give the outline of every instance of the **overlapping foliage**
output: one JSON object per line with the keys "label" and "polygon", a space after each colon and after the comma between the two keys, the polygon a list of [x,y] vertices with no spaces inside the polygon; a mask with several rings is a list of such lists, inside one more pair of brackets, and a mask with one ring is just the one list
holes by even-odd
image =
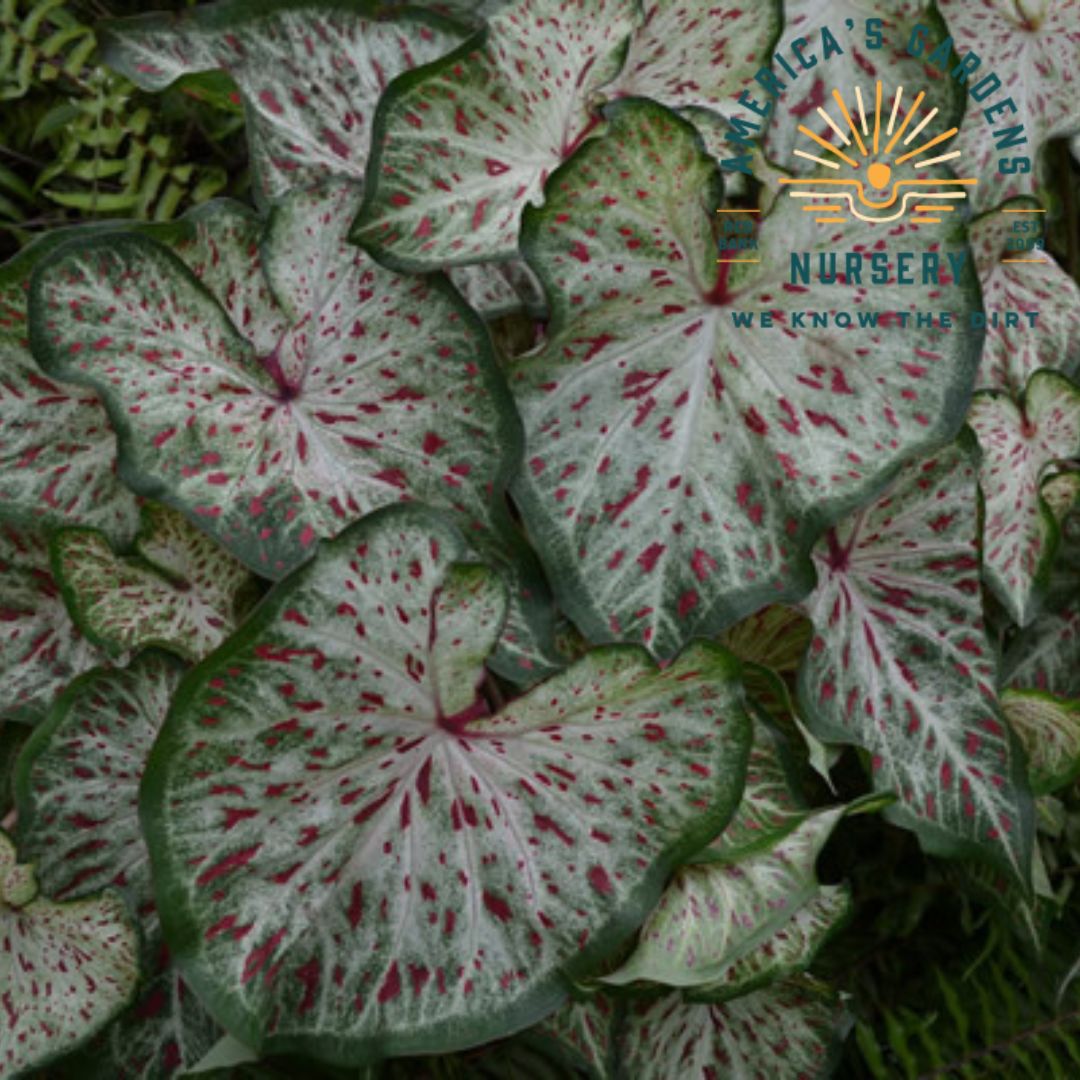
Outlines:
{"label": "overlapping foliage", "polygon": [[[1080,3],[893,3],[719,5],[691,0],[451,0],[414,7],[371,0],[228,0],[88,25],[81,4],[0,2],[0,96],[30,103],[46,84],[69,98],[37,123],[60,156],[34,183],[0,168],[0,217],[42,201],[107,219],[46,233],[0,268],[0,999],[0,1077],[338,1076],[675,1078],[972,1075],[999,1065],[1060,1077],[1077,1067],[1074,873],[1080,856],[1080,361],[1076,168],[1061,141],[1080,135],[1070,55],[1080,55]],[[899,222],[815,221],[780,182],[812,171],[800,143],[831,86],[865,79],[926,88],[909,115],[953,125],[981,180],[967,210]],[[881,252],[891,245],[951,254],[946,273],[910,282],[788,277],[789,253]],[[971,81],[948,68],[973,46],[992,52],[1031,154],[1027,173],[997,174],[994,137]],[[251,204],[219,199],[165,221],[225,186],[222,163],[183,165],[170,103],[180,93],[203,142],[220,148],[241,124],[251,162]],[[849,46],[759,112],[746,102],[769,89],[756,70],[836,37]],[[732,217],[748,222],[756,258],[717,261]],[[1041,213],[1041,244],[1018,262],[1012,223]],[[1026,325],[987,318],[996,311],[1038,311]],[[917,316],[952,311],[952,331]],[[794,309],[831,316],[807,329]]]}

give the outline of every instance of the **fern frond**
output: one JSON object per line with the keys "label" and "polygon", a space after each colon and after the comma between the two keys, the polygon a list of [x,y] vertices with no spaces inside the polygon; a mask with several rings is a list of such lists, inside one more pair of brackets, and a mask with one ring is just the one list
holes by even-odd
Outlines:
{"label": "fern frond", "polygon": [[864,1021],[858,1025],[854,1047],[861,1061],[861,1073],[879,1080],[983,1080],[988,1077],[1063,1080],[1080,1075],[1080,986],[1073,982],[1057,998],[1063,975],[1058,955],[1036,963],[1003,932],[992,929],[989,950],[966,970],[935,969],[917,994],[905,995],[909,1003],[882,1010],[873,1025]]}

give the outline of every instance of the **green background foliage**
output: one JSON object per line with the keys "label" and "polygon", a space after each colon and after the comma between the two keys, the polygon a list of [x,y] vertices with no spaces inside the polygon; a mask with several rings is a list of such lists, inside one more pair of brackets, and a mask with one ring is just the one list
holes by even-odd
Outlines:
{"label": "green background foliage", "polygon": [[[149,95],[101,63],[94,26],[102,18],[139,13],[146,5],[120,0],[36,0],[4,0],[0,7],[0,259],[49,229],[66,224],[103,219],[171,220],[192,206],[219,195],[243,195],[248,186],[242,108],[229,79],[221,74],[186,77],[162,95]],[[179,1],[154,6],[179,10],[195,5]]]}

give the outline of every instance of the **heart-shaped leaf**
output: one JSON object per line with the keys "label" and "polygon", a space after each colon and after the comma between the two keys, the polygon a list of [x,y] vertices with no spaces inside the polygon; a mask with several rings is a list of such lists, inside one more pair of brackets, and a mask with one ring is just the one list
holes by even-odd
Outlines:
{"label": "heart-shaped leaf", "polygon": [[[812,162],[793,153],[796,148],[815,153],[799,129],[804,126],[835,146],[857,146],[833,92],[839,92],[851,118],[870,148],[877,110],[877,81],[882,83],[882,129],[887,130],[897,92],[903,88],[895,124],[901,123],[909,108],[918,105],[908,128],[909,132],[934,111],[933,121],[947,130],[959,123],[963,105],[963,88],[929,59],[929,51],[947,37],[947,31],[931,0],[880,0],[869,7],[858,0],[784,0],[785,26],[776,47],[788,68],[776,62],[769,65],[777,79],[778,96],[756,86],[751,93],[761,107],[772,105],[771,117],[763,119],[746,107],[737,112],[744,122],[765,128],[765,150],[768,160],[803,175],[815,170]],[[923,56],[914,56],[908,49],[916,26],[927,27],[930,47]],[[747,150],[729,143],[725,158]],[[834,137],[838,126],[849,142]],[[854,93],[857,86],[862,99],[861,111]],[[749,128],[748,138],[758,139],[758,132]],[[876,29],[867,23],[875,16],[879,19]],[[820,114],[819,108],[832,118],[832,124]]]}
{"label": "heart-shaped leaf", "polygon": [[1039,795],[1051,793],[1069,784],[1080,772],[1080,702],[1058,697],[1036,690],[1006,690],[1002,696],[1002,706],[1006,717],[1024,745],[1028,758],[1028,771],[1033,793]]}
{"label": "heart-shaped leaf", "polygon": [[42,530],[0,524],[0,678],[4,689],[0,718],[36,722],[71,679],[105,660],[105,654],[80,633],[70,617],[50,567],[47,535]]}
{"label": "heart-shaped leaf", "polygon": [[[940,0],[940,7],[958,54],[974,53],[982,58],[981,67],[970,75],[967,109],[956,144],[980,181],[973,191],[973,204],[981,210],[996,207],[1014,195],[1034,195],[1044,179],[1039,160],[1046,141],[1080,132],[1080,105],[1075,91],[1077,38],[1076,29],[1080,6],[1075,0],[1058,0],[1030,5],[1009,0],[988,0],[974,5],[961,0]],[[955,66],[955,55],[942,62],[945,71]],[[1028,168],[1016,162],[1026,160]]]}
{"label": "heart-shaped leaf", "polygon": [[176,257],[145,237],[130,235],[61,250],[35,280],[38,356],[56,375],[93,384],[105,395],[119,428],[126,469],[133,482],[191,516],[246,564],[266,576],[279,577],[308,557],[316,537],[332,535],[372,508],[409,497],[456,509],[469,533],[494,528],[498,517],[491,489],[499,489],[519,437],[512,408],[493,366],[483,326],[439,283],[399,277],[344,244],[342,236],[357,198],[352,190],[342,187],[291,196],[275,213],[266,247],[265,268],[290,325],[271,353],[262,355]]}
{"label": "heart-shaped leaf", "polygon": [[156,644],[190,660],[197,660],[215,648],[235,629],[246,600],[252,600],[254,580],[246,568],[174,510],[149,504],[142,508],[142,527],[135,543],[140,557],[116,556],[103,534],[89,529],[62,529],[53,540],[52,562],[74,622],[87,637],[111,653],[120,654]]}
{"label": "heart-shaped leaf", "polygon": [[1061,459],[1080,456],[1080,388],[1064,376],[1041,369],[1031,376],[1019,404],[1003,392],[981,392],[972,401],[969,419],[983,453],[979,479],[985,503],[984,547],[984,575],[988,584],[1018,626],[1028,626],[1042,605],[1059,535],[1058,523],[1039,491],[1048,469]]}
{"label": "heart-shaped leaf", "polygon": [[804,970],[832,931],[849,913],[851,898],[845,886],[821,886],[816,880],[815,865],[819,853],[847,808],[837,807],[812,814],[788,834],[770,846],[737,861],[680,867],[644,926],[636,950],[619,969],[601,981],[620,986],[642,981],[704,989],[712,1000],[739,996],[765,983]]}
{"label": "heart-shaped leaf", "polygon": [[[794,251],[828,258],[832,245],[871,245],[873,225],[836,233],[807,221],[795,199],[782,199],[760,227],[760,264],[717,266],[712,210],[720,202],[720,177],[687,123],[657,105],[634,100],[613,105],[608,134],[588,141],[549,182],[544,208],[526,213],[522,245],[551,299],[553,318],[546,347],[513,363],[510,381],[525,421],[529,461],[514,491],[566,611],[591,640],[639,639],[661,657],[773,601],[802,595],[810,580],[803,554],[822,526],[869,496],[905,456],[958,426],[961,401],[977,364],[979,338],[963,331],[919,331],[910,324],[913,305],[925,303],[965,312],[973,301],[969,285],[886,286],[818,281],[792,287],[787,275]],[[807,311],[844,312],[851,329],[811,329]],[[906,313],[908,329],[891,317],[873,329],[855,323],[886,311]],[[798,295],[799,312],[776,310],[785,295]]]}
{"label": "heart-shaped leaf", "polygon": [[1029,879],[1033,826],[1030,800],[1017,751],[997,703],[995,654],[983,627],[978,571],[976,469],[968,439],[905,468],[884,495],[831,531],[813,552],[820,582],[805,604],[816,632],[800,673],[800,708],[812,731],[824,740],[858,744],[869,753],[875,790],[895,792],[899,801],[884,812],[898,824],[914,829],[925,847],[934,853],[965,854],[990,861],[1025,885]]}
{"label": "heart-shaped leaf", "polygon": [[396,508],[371,515],[319,549],[317,557],[270,593],[240,631],[183,682],[148,767],[141,806],[164,925],[197,992],[238,1038],[262,1052],[290,1049],[344,1065],[364,1056],[449,1051],[522,1028],[552,1010],[566,994],[566,978],[584,972],[633,928],[655,900],[670,868],[710,839],[732,814],[741,786],[750,736],[731,654],[703,643],[661,671],[636,647],[596,651],[491,717],[476,690],[481,646],[494,642],[503,606],[498,578],[478,565],[454,565],[468,550],[460,537],[426,509]]}
{"label": "heart-shaped leaf", "polygon": [[[1022,252],[1008,246],[1010,240],[1033,238],[1030,228],[1043,216],[1020,211],[1035,204],[1018,200],[1008,207],[1017,213],[993,211],[979,217],[971,225],[970,238],[986,311],[998,314],[998,325],[988,325],[976,388],[1003,390],[1015,396],[1021,395],[1031,375],[1039,368],[1057,369],[1074,380],[1080,372],[1080,288],[1048,252]],[[1006,327],[1004,314],[1018,315],[1019,326]],[[1037,322],[1033,327],[1024,313],[1037,312]],[[1015,261],[1033,258],[1040,260],[1036,263]]]}
{"label": "heart-shaped leaf", "polygon": [[619,72],[625,39],[635,23],[636,5],[629,0],[522,0],[490,17],[488,28],[454,52],[418,72],[397,80],[378,105],[364,204],[352,235],[387,263],[411,271],[516,255],[520,215],[527,202],[540,200],[546,178],[569,155],[597,122],[589,107],[594,92]]}
{"label": "heart-shaped leaf", "polygon": [[6,835],[0,831],[0,991],[4,1017],[0,1023],[0,1070],[6,1078],[38,1069],[77,1046],[107,1023],[129,1001],[138,977],[137,938],[120,897],[112,893],[59,905],[38,895],[32,868],[16,863],[15,849]]}
{"label": "heart-shaped leaf", "polygon": [[650,98],[670,108],[704,108],[729,118],[744,109],[735,101],[740,91],[754,86],[753,77],[758,67],[768,62],[768,50],[779,34],[782,21],[781,5],[772,1],[722,9],[709,0],[651,0],[643,5],[642,21],[630,35],[626,58],[619,76],[602,92],[607,98],[630,97]]}
{"label": "heart-shaped leaf", "polygon": [[76,679],[54,705],[46,721],[37,727],[20,760],[17,781],[20,850],[35,862],[37,874],[47,894],[61,900],[76,898],[113,886],[127,890],[137,911],[153,899],[148,858],[137,816],[138,788],[147,756],[161,726],[186,665],[164,653],[150,651],[139,655],[124,669],[99,668]]}
{"label": "heart-shaped leaf", "polygon": [[138,821],[138,789],[147,757],[163,721],[185,666],[163,653],[143,652],[124,670],[97,669],[74,681],[34,733],[20,760],[17,781],[20,850],[34,861],[44,890],[57,899],[80,899],[111,885],[123,889],[142,926],[145,978],[133,1003],[78,1059],[78,1075],[90,1077],[144,1078],[169,1076],[197,1061],[216,1039],[218,1029],[173,967],[161,936],[150,878],[148,855]]}
{"label": "heart-shaped leaf", "polygon": [[29,279],[34,266],[72,232],[50,237],[30,247],[0,269],[0,515],[40,521],[43,525],[80,524],[100,528],[121,543],[131,539],[139,517],[135,497],[116,477],[116,439],[100,399],[92,390],[59,384],[43,374],[30,353],[27,317]]}
{"label": "heart-shaped leaf", "polygon": [[1002,664],[1002,682],[1008,686],[1020,689],[1035,689],[1070,698],[1080,697],[1080,596],[1071,598],[1059,609],[1044,613],[1014,640],[1006,652]]}
{"label": "heart-shaped leaf", "polygon": [[266,200],[330,176],[363,180],[375,104],[391,80],[399,73],[439,57],[462,41],[463,29],[435,15],[414,9],[387,12],[368,0],[259,0],[231,0],[199,6],[180,15],[155,13],[106,23],[103,29],[104,54],[110,65],[146,89],[161,90],[185,73],[225,70],[235,81],[247,105],[247,129],[258,194]]}
{"label": "heart-shaped leaf", "polygon": [[107,539],[95,529],[61,529],[53,540],[53,566],[73,621],[86,636],[113,655],[157,645],[189,660],[198,660],[217,647],[236,628],[246,600],[254,598],[252,573],[174,510],[147,504],[143,509],[143,524],[135,541],[139,558],[114,555]]}
{"label": "heart-shaped leaf", "polygon": [[851,1020],[837,996],[806,979],[793,979],[722,1004],[695,1004],[684,1001],[678,992],[633,1006],[620,1036],[623,1075],[639,1080],[670,1080],[672,1063],[678,1062],[679,1076],[724,1078],[767,1077],[771,1080],[816,1080],[830,1076]]}

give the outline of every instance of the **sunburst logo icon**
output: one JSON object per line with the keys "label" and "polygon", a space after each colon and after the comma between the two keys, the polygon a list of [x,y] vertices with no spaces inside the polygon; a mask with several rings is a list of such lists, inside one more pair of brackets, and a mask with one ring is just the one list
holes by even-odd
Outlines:
{"label": "sunburst logo icon", "polygon": [[892,223],[908,214],[911,222],[938,223],[955,208],[956,202],[967,198],[967,188],[977,183],[977,178],[930,178],[920,174],[930,167],[961,158],[961,151],[946,146],[959,130],[955,127],[933,135],[930,126],[940,110],[934,108],[915,123],[926,92],[920,92],[907,107],[904,102],[904,87],[898,86],[890,104],[883,105],[883,84],[877,80],[871,121],[868,116],[862,88],[856,85],[851,106],[837,88],[831,92],[840,118],[819,106],[816,111],[839,141],[839,146],[800,123],[798,131],[815,145],[812,150],[797,148],[793,153],[839,175],[812,179],[784,178],[779,183],[791,185],[790,197],[809,201],[803,211],[819,214],[814,220],[823,223],[846,222],[850,216],[872,224]]}

